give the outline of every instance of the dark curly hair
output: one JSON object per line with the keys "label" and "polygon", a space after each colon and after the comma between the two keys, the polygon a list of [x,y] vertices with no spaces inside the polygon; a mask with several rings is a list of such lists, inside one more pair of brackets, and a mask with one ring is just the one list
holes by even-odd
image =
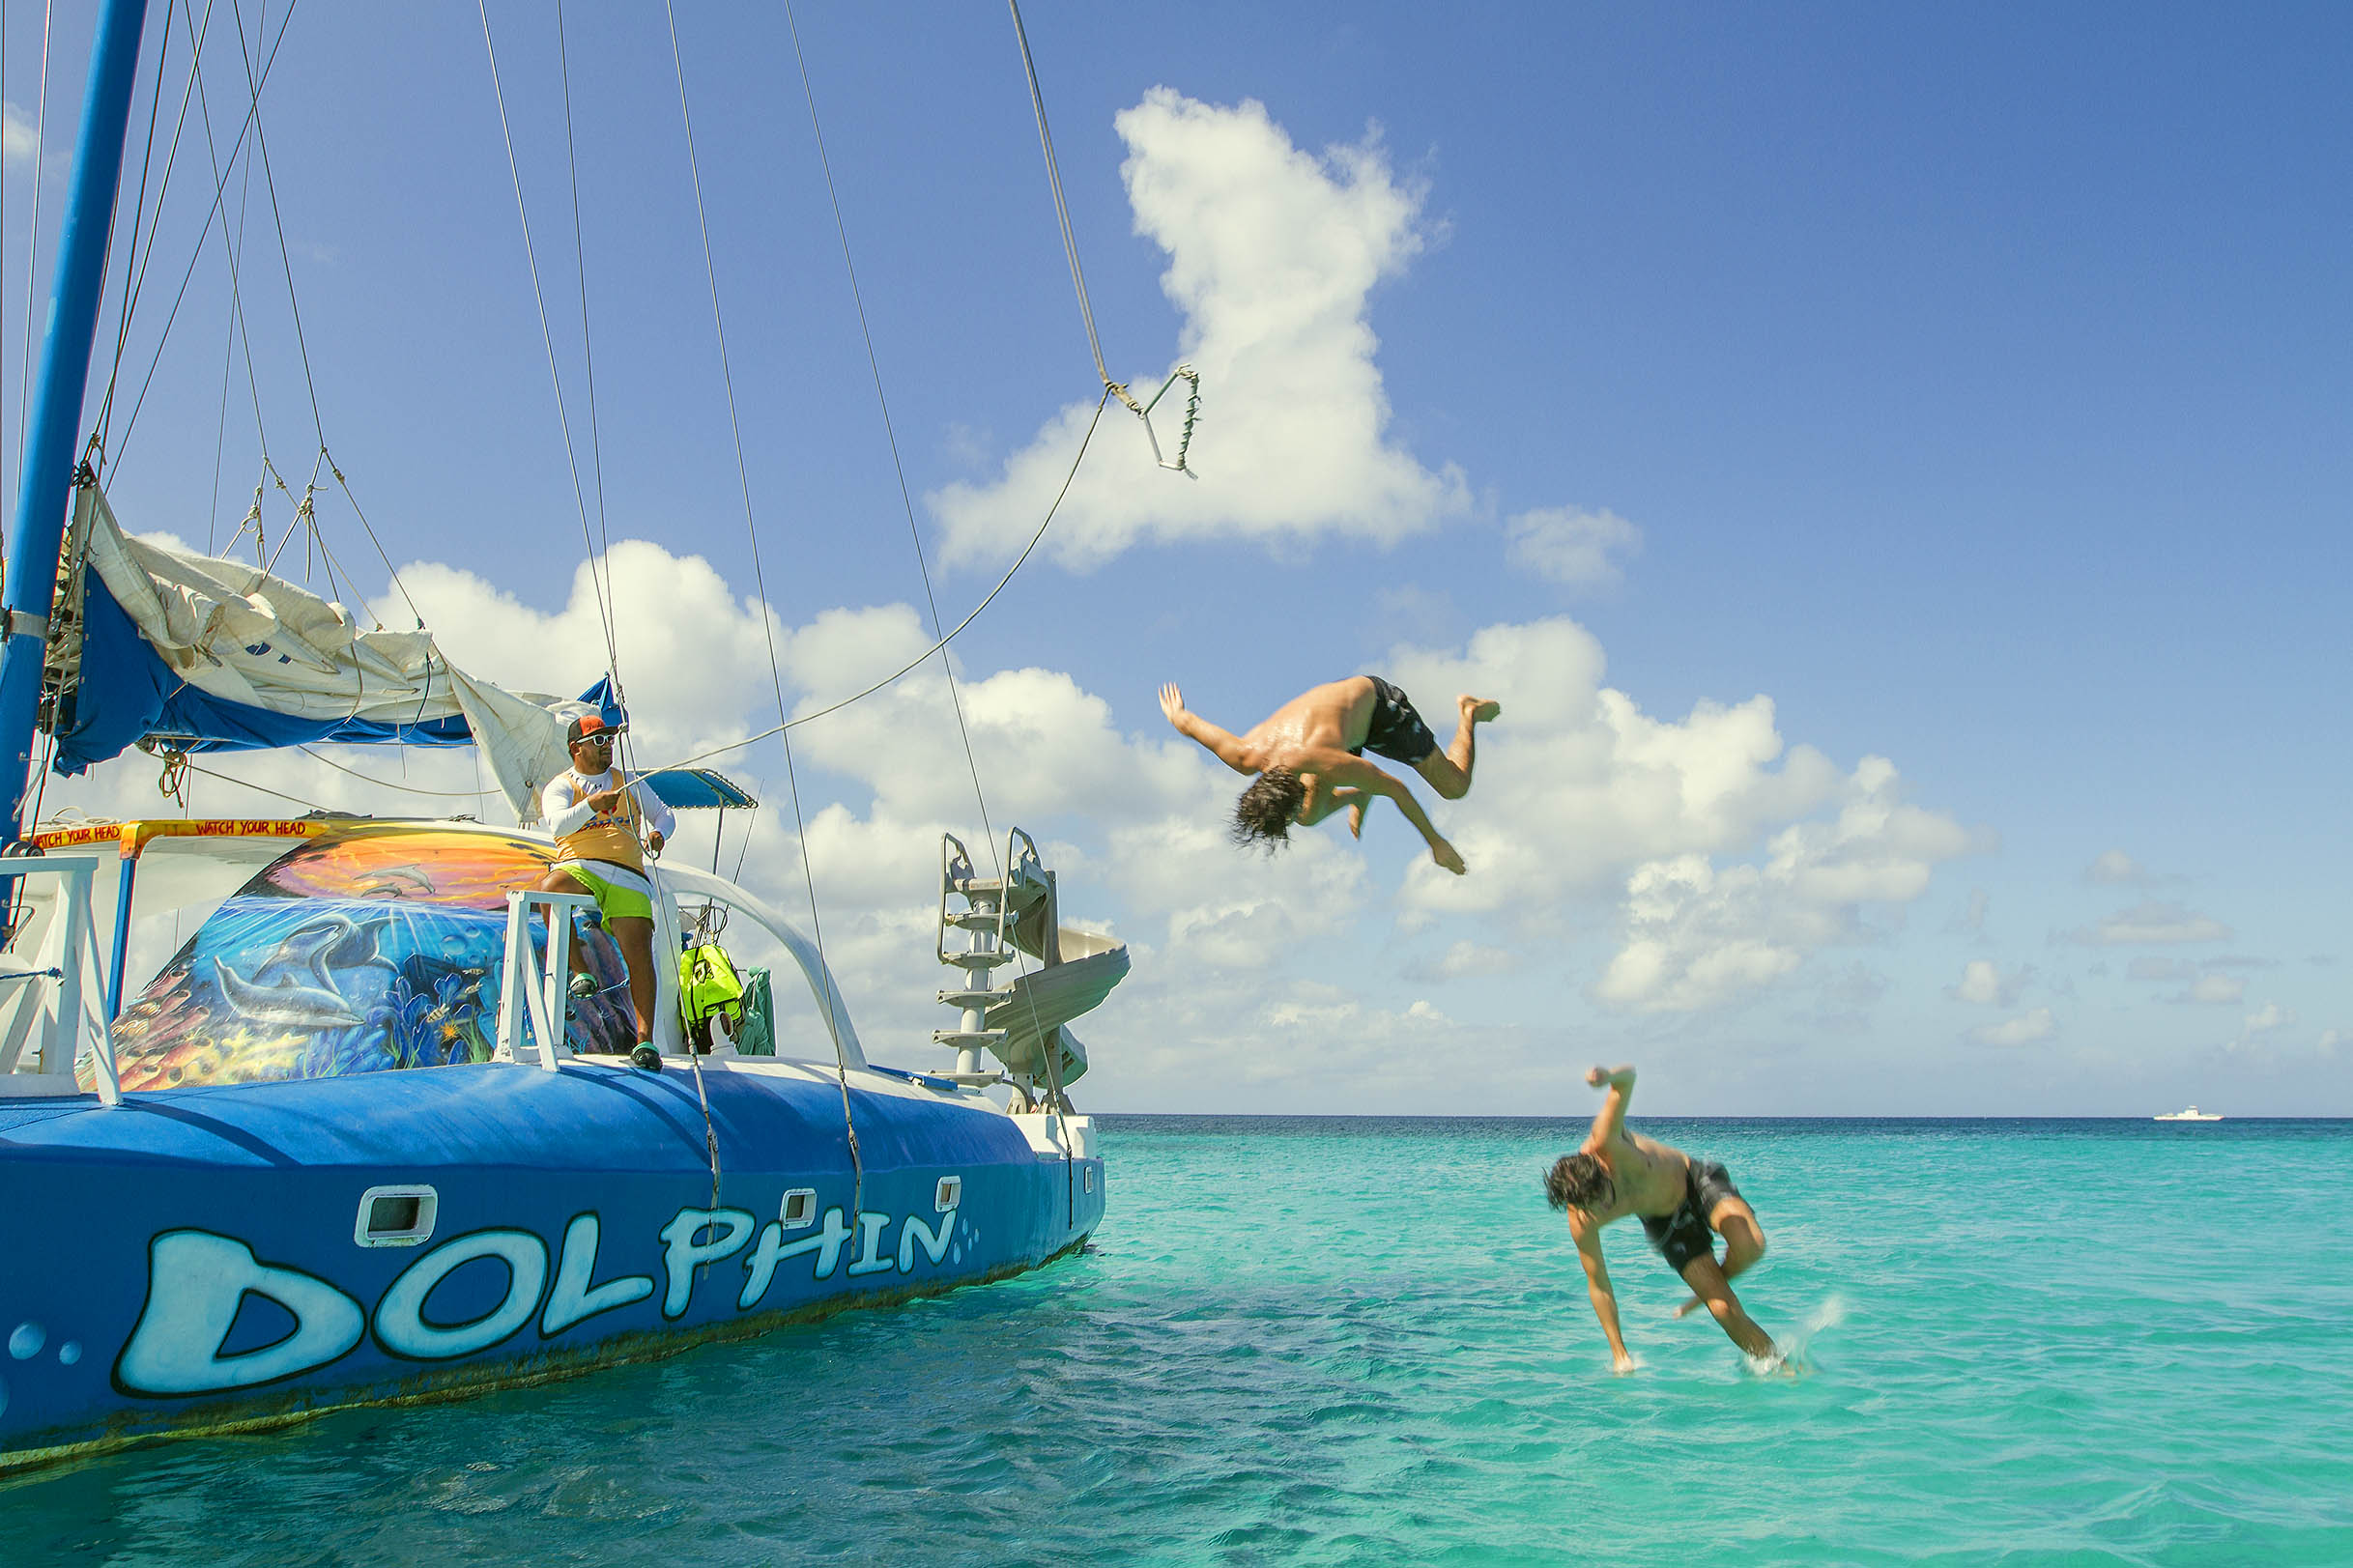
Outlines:
{"label": "dark curly hair", "polygon": [[1230,834],[1236,844],[1248,847],[1263,842],[1270,853],[1287,842],[1287,831],[1305,805],[1306,789],[1296,771],[1278,766],[1266,769],[1238,798]]}
{"label": "dark curly hair", "polygon": [[1548,1170],[1544,1179],[1545,1193],[1552,1208],[1564,1211],[1570,1209],[1590,1210],[1614,1196],[1614,1183],[1606,1168],[1594,1154],[1580,1152],[1560,1157]]}

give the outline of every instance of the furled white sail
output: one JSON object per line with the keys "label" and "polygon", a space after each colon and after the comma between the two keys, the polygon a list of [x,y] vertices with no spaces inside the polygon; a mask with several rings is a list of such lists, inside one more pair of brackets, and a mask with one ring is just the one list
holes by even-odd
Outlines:
{"label": "furled white sail", "polygon": [[89,574],[78,583],[81,602],[52,638],[52,676],[74,697],[60,728],[60,767],[72,772],[155,734],[213,745],[258,747],[320,741],[380,741],[448,746],[472,738],[520,821],[536,821],[540,786],[567,764],[562,728],[587,703],[507,691],[452,667],[427,630],[364,629],[349,609],[251,564],[194,554],[124,533],[98,487],[86,484],[77,493],[75,537]]}

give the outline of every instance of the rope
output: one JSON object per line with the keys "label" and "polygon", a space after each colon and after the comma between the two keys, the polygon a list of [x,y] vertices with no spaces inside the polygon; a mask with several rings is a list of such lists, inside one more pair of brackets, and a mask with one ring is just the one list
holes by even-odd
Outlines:
{"label": "rope", "polygon": [[[247,84],[256,149],[259,154],[287,287],[289,307],[316,432],[323,451],[326,441],[306,342],[301,324],[280,210],[274,187],[273,170],[258,107],[262,84],[254,73],[252,52],[247,48],[237,0],[232,0],[233,15],[238,20],[241,54]],[[290,3],[285,20],[290,21],[293,7]]]}
{"label": "rope", "polygon": [[307,807],[314,812],[332,814],[331,809],[310,800],[265,787],[232,776],[217,773],[201,767],[187,759],[183,754],[182,765],[186,772],[192,773]]}
{"label": "rope", "polygon": [[[1179,364],[1149,403],[1139,405],[1126,384],[1114,382],[1108,373],[1097,331],[1043,100],[1043,94],[1017,0],[1008,1],[1032,101],[1060,233],[1073,279],[1084,328],[1097,370],[1107,394],[1117,397],[1143,423],[1157,465],[1197,478],[1186,461],[1198,414],[1200,396],[1199,375],[1190,365]],[[1150,418],[1151,412],[1179,377],[1190,381],[1191,390],[1175,461],[1169,463],[1162,454]]]}
{"label": "rope", "polygon": [[[942,624],[888,405],[884,384],[859,285],[844,218],[790,0],[786,0],[785,9],[821,169],[825,180],[853,302],[861,330],[904,514],[936,639]],[[993,831],[956,678],[943,642],[939,651],[942,667],[990,854],[996,860]],[[1000,879],[1006,874],[1000,859],[994,867]],[[780,720],[784,719],[780,694]]]}
{"label": "rope", "polygon": [[[258,92],[269,80],[291,20],[291,5],[263,65],[260,83],[251,89],[248,110],[231,149],[227,168],[223,168],[209,115],[209,104],[201,79],[201,39],[194,33],[194,17],[183,10],[189,30],[191,54],[189,70],[196,89],[194,95],[215,177],[215,196],[194,245],[130,414],[127,417],[124,436],[114,458],[118,466],[160,364],[161,356],[192,280],[192,276],[215,219],[222,216],[227,172],[235,167],[243,154],[245,135],[255,128],[258,112]],[[233,328],[246,351],[249,389],[255,401],[257,427],[261,424],[257,386],[253,384],[249,339],[245,337],[242,305],[242,279],[238,266],[239,242],[229,241],[225,219],[222,226],[224,253],[230,272]],[[244,208],[249,195],[251,160],[246,158],[239,222],[241,242],[244,224]]]}
{"label": "rope", "polygon": [[[912,508],[910,492],[907,484],[891,416],[879,363],[855,270],[854,262],[823,136],[820,119],[798,33],[796,16],[790,0],[786,0],[786,14],[812,124],[813,132],[826,185],[854,305],[859,321],[896,478],[933,628],[942,668],[976,799],[976,803],[984,824],[984,840],[988,844],[1000,886],[1000,901],[1010,897],[1006,862],[998,853],[983,783],[979,773],[958,683],[946,648],[946,639],[939,637],[942,622],[919,530]],[[1037,1003],[1034,991],[1026,993],[1033,1029],[1037,1026]],[[801,842],[805,870],[807,864],[807,847],[804,836]],[[813,915],[815,910],[815,897],[813,883],[811,893]],[[1069,1148],[1064,1145],[1066,1167],[1070,1156]],[[1042,1053],[1046,1055],[1042,1033],[1040,1029]],[[1070,1201],[1066,1180],[1066,1210]],[[797,795],[795,800],[796,823],[798,818]],[[1103,367],[1098,350],[1098,369]],[[780,696],[780,720],[784,718]],[[786,745],[789,753],[790,740],[787,736]],[[1090,316],[1089,330],[1092,338],[1092,325]],[[1075,268],[1076,256],[1074,248],[1072,255]],[[1080,299],[1084,309],[1083,288]],[[1019,972],[1026,973],[1025,965]],[[1049,1071],[1049,1084],[1053,1081]],[[1102,406],[1099,402],[1098,416]]]}
{"label": "rope", "polygon": [[[99,414],[95,445],[102,455],[110,423],[114,391],[118,381],[139,281],[145,272],[140,264],[140,221],[147,214],[147,187],[154,169],[154,149],[166,64],[172,37],[171,16],[178,0],[169,0],[157,60],[150,120],[143,150],[140,181],[133,206],[117,333],[106,387]],[[155,216],[148,228],[147,252],[152,256],[172,160],[167,156],[163,185],[158,189]],[[171,150],[176,156],[180,128],[185,125],[187,100],[196,79],[191,71],[181,103]]]}
{"label": "rope", "polygon": [[[585,244],[582,232],[566,44],[561,0],[558,0],[556,11],[560,67],[565,121],[567,166],[575,237],[576,272],[580,295],[584,365],[588,413],[592,474],[598,500],[597,512],[599,548],[610,571],[610,538],[606,503],[602,483],[600,429],[594,386],[592,334],[590,330],[585,265]],[[618,696],[619,678],[616,670],[613,679]]]}
{"label": "rope", "polygon": [[586,548],[589,553],[588,564],[608,650],[608,665],[617,687],[620,684],[613,609],[588,527],[586,501],[546,307],[510,127],[506,111],[485,0],[477,0],[499,115],[516,198],[531,278],[559,413],[559,419]]}
{"label": "rope", "polygon": [[1105,391],[1056,499],[1024,549],[995,586],[961,621],[915,658],[863,689],[826,706],[753,735],[665,764],[663,770],[684,767],[741,749],[820,719],[850,705],[896,682],[949,643],[969,627],[1008,584],[1040,542],[1068,492],[1111,393]]}
{"label": "rope", "polygon": [[[768,605],[727,342],[691,118],[691,108],[672,3],[664,1],[692,185],[711,302],[732,439],[743,501],[747,535],[770,665],[772,684],[780,724],[771,733],[782,735],[789,728],[774,641],[774,617],[764,612]],[[797,786],[797,779],[789,737],[784,744],[789,793],[796,822],[796,835],[810,903],[813,934],[822,971],[828,976],[827,1027],[835,1047],[847,1139],[853,1165],[853,1213],[862,1209],[863,1166],[847,1082],[847,1060],[839,1033],[831,992],[832,985]]]}
{"label": "rope", "polygon": [[[681,1041],[694,1077],[705,1131],[706,1158],[711,1175],[710,1209],[716,1211],[719,1207],[722,1177],[722,1167],[715,1128],[700,1059],[692,1039]],[[654,890],[658,906],[661,897],[654,861],[659,858],[659,850],[651,850],[644,868],[648,884]]]}
{"label": "rope", "polygon": [[1125,385],[1110,379],[1100,344],[1052,144],[1040,84],[1017,0],[1008,0],[1039,130],[1058,224],[1074,282],[1084,328],[1098,373],[1108,394],[1115,395],[1133,412],[1143,413]]}
{"label": "rope", "polygon": [[434,798],[470,799],[486,798],[501,792],[495,790],[454,791],[433,790],[375,778],[340,764],[305,746],[297,745],[294,749],[325,766],[379,787],[403,793]]}

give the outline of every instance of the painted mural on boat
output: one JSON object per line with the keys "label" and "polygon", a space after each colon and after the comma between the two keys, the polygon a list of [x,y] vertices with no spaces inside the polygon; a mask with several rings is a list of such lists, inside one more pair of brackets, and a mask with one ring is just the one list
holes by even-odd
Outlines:
{"label": "painted mural on boat", "polygon": [[[521,839],[475,832],[371,827],[322,834],[290,849],[221,903],[114,1024],[118,1068],[125,1090],[314,1077],[485,1061],[492,1054],[502,970],[507,890],[535,884],[551,862],[550,848]],[[635,1036],[626,997],[625,969],[617,946],[600,925],[585,921],[574,929],[572,968],[593,978],[593,994],[573,1001],[565,1034],[574,1050],[626,1050]],[[544,933],[534,922],[534,944],[544,955]]]}

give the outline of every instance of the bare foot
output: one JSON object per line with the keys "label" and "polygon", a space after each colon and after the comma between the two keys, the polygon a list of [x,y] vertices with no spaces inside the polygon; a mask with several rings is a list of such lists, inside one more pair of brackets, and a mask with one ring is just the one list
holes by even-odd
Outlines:
{"label": "bare foot", "polygon": [[1438,865],[1457,875],[1465,874],[1466,867],[1460,856],[1450,844],[1442,841],[1432,846],[1432,856]]}
{"label": "bare foot", "polygon": [[1364,813],[1362,804],[1352,804],[1348,809],[1348,822],[1349,830],[1353,838],[1361,839]]}
{"label": "bare foot", "polygon": [[1493,699],[1478,699],[1466,694],[1458,697],[1458,709],[1472,724],[1491,722],[1500,717],[1501,709],[1500,701]]}
{"label": "bare foot", "polygon": [[1705,1303],[1694,1295],[1676,1308],[1673,1314],[1674,1318],[1679,1320],[1702,1308]]}

